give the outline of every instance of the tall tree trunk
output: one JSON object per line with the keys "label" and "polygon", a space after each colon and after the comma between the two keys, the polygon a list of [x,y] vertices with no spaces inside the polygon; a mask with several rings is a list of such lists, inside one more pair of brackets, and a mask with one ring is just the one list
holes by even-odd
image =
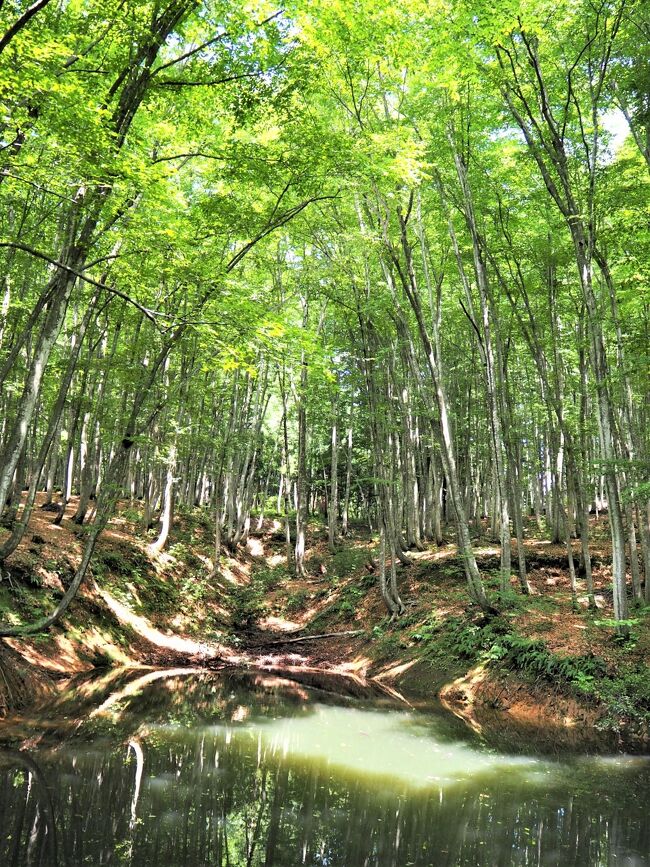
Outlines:
{"label": "tall tree trunk", "polygon": [[[305,555],[307,511],[306,490],[307,478],[307,415],[306,411],[308,372],[306,353],[303,348],[301,355],[300,381],[297,405],[298,423],[298,447],[296,473],[296,537],[294,553],[294,565],[296,578],[304,578],[306,575],[304,559]],[[307,299],[303,297],[301,301],[303,314],[302,327],[306,330],[308,323],[309,309]]]}
{"label": "tall tree trunk", "polygon": [[328,532],[328,542],[330,551],[334,552],[336,549],[338,538],[338,434],[335,403],[333,405],[333,417],[331,431],[331,467],[330,488],[329,509]]}

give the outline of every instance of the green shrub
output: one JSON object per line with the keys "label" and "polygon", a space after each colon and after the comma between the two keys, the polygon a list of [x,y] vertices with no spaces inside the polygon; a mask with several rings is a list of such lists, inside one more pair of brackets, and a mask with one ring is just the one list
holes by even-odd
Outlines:
{"label": "green shrub", "polygon": [[418,628],[411,636],[412,640],[426,645],[439,637],[441,626],[440,622],[435,615],[430,615]]}
{"label": "green shrub", "polygon": [[331,564],[331,570],[332,574],[340,578],[344,578],[348,576],[357,569],[363,565],[368,555],[366,550],[361,548],[354,548],[346,547],[337,551],[332,555]]}
{"label": "green shrub", "polygon": [[136,509],[131,507],[127,507],[120,512],[120,516],[126,520],[132,523],[139,523],[142,519],[142,514]]}
{"label": "green shrub", "polygon": [[612,676],[593,681],[584,691],[602,701],[607,707],[607,712],[599,724],[600,728],[619,730],[628,722],[635,723],[646,729],[650,724],[650,673],[647,664],[630,664],[622,667]]}
{"label": "green shrub", "polygon": [[285,609],[289,612],[297,612],[304,608],[310,597],[310,595],[308,591],[304,589],[300,589],[288,595],[285,604]]}
{"label": "green shrub", "polygon": [[591,654],[571,656],[560,656],[551,652],[544,641],[540,639],[530,639],[514,634],[506,634],[491,646],[485,655],[492,659],[500,659],[506,662],[508,666],[531,676],[553,682],[563,682],[572,686],[585,685],[595,678],[602,678],[607,670],[603,660]]}
{"label": "green shrub", "polygon": [[264,591],[272,591],[276,589],[283,579],[287,577],[287,571],[285,566],[281,565],[273,567],[262,567],[255,570],[252,576],[252,581]]}
{"label": "green shrub", "polygon": [[251,629],[259,619],[267,613],[268,609],[264,600],[264,595],[260,588],[253,583],[233,588],[230,592],[230,597],[233,625],[238,628]]}
{"label": "green shrub", "polygon": [[566,687],[587,694],[595,682],[606,676],[607,668],[604,660],[591,654],[571,656],[554,654],[542,639],[531,639],[510,631],[510,624],[502,618],[495,618],[487,624],[479,624],[465,621],[461,618],[452,618],[439,627],[435,622],[423,625],[412,637],[432,646],[434,652],[461,660],[491,664],[499,664],[504,668],[516,672],[532,679],[562,684]]}
{"label": "green shrub", "polygon": [[188,553],[188,548],[186,544],[182,542],[177,542],[169,547],[169,554],[174,558],[178,560],[183,560],[187,557]]}
{"label": "green shrub", "polygon": [[131,574],[134,564],[119,551],[113,551],[109,550],[100,552],[96,557],[96,565],[100,565],[104,567],[110,572],[119,575],[127,576]]}

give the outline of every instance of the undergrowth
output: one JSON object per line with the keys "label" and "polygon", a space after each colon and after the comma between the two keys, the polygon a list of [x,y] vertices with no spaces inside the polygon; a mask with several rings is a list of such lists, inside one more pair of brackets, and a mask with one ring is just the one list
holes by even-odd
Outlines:
{"label": "undergrowth", "polygon": [[601,703],[606,710],[598,725],[602,728],[620,730],[630,723],[642,727],[650,726],[650,681],[646,664],[629,663],[615,666],[615,670],[602,658],[593,654],[566,655],[553,653],[543,639],[525,637],[516,632],[507,618],[497,617],[487,622],[475,622],[459,617],[441,621],[430,615],[411,635],[411,639],[420,645],[420,654],[434,664],[456,662],[465,665],[482,663],[502,672],[513,672],[532,683],[554,686],[566,694]]}

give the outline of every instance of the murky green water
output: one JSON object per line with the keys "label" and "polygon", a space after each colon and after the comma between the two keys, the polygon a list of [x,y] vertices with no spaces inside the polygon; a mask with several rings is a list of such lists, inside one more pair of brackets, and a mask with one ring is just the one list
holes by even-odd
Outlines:
{"label": "murky green water", "polygon": [[650,759],[644,757],[535,754],[535,748],[494,746],[444,712],[418,713],[381,701],[336,696],[276,678],[241,674],[215,675],[154,673],[113,677],[77,688],[74,696],[61,698],[42,718],[23,723],[21,751],[0,748],[0,865],[160,865],[166,867],[242,867],[316,865],[331,867],[375,867],[515,865],[650,865]]}

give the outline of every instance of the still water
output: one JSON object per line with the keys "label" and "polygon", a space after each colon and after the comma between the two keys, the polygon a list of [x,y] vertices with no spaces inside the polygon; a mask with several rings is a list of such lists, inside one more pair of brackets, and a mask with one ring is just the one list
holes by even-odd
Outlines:
{"label": "still water", "polygon": [[340,867],[422,867],[540,865],[581,865],[633,867],[650,864],[650,758],[543,749],[528,736],[491,738],[467,729],[459,720],[440,709],[422,712],[378,698],[338,695],[279,678],[247,673],[211,674],[179,671],[119,674],[77,685],[73,693],[61,697],[37,719],[22,721],[12,737],[20,739],[20,750],[0,745],[0,865],[121,865],[173,867],[296,867],[301,864]]}

